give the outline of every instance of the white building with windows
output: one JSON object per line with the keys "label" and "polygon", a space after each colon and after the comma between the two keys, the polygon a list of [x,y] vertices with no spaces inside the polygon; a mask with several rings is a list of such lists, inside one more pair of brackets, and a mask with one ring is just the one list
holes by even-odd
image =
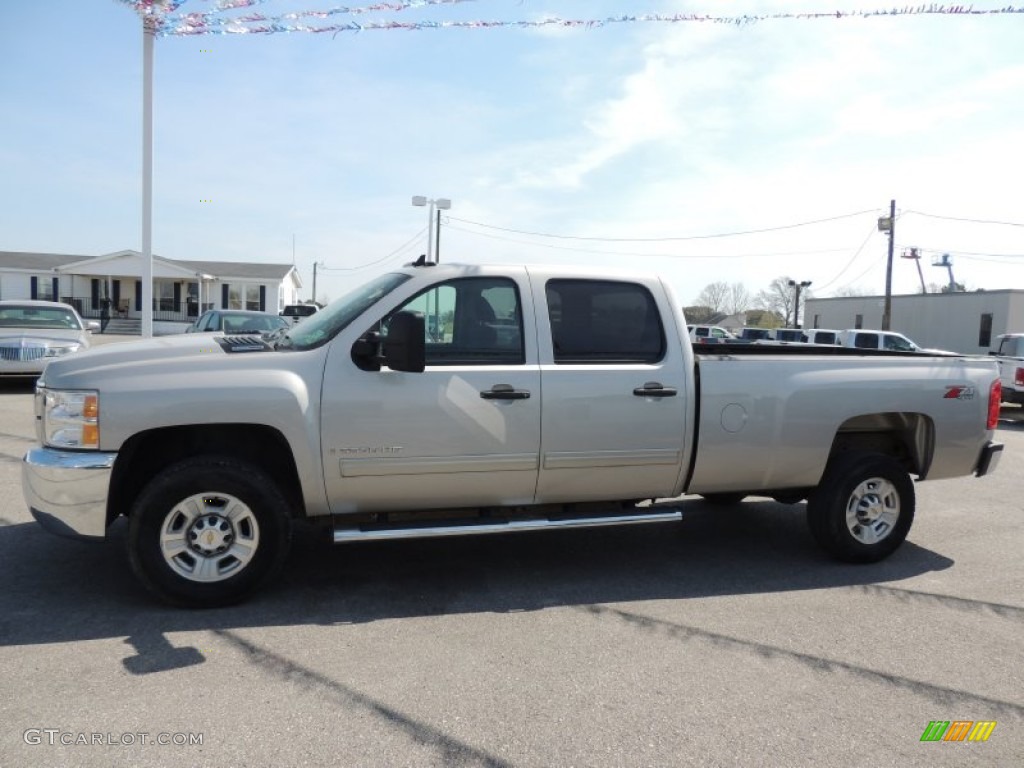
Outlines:
{"label": "white building with windows", "polygon": [[[0,251],[0,299],[42,299],[63,301],[74,306],[84,318],[102,318],[105,309],[110,318],[122,321],[121,329],[137,329],[142,313],[142,255],[137,251],[126,250],[98,256]],[[300,303],[301,280],[295,265],[211,261],[173,260],[153,255],[153,307],[154,333],[171,333],[182,330],[208,308],[245,309],[278,313],[288,304]]]}
{"label": "white building with windows", "polygon": [[[995,345],[996,335],[1012,332],[1024,332],[1024,290],[1008,289],[968,292],[895,295],[891,297],[891,330],[901,333],[923,347],[949,350],[964,354],[987,354]],[[855,329],[881,329],[884,304],[884,296],[860,297],[810,298],[803,307],[804,328]]]}

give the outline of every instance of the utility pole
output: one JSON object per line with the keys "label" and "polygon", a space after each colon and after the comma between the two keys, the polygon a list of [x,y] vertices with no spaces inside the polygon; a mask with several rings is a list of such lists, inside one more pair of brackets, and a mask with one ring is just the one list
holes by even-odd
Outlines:
{"label": "utility pole", "polygon": [[435,241],[434,256],[434,262],[439,264],[441,218],[441,210],[439,207],[436,213]]}
{"label": "utility pole", "polygon": [[888,251],[884,305],[881,330],[890,331],[891,315],[892,272],[894,249],[895,214],[895,200],[891,200],[889,218],[882,217],[878,219],[878,231],[888,232]]}
{"label": "utility pole", "polygon": [[318,264],[318,262],[314,261],[313,268],[312,295],[311,299],[312,303],[316,304],[316,296],[317,274],[317,270],[318,266],[323,266],[322,264]]}

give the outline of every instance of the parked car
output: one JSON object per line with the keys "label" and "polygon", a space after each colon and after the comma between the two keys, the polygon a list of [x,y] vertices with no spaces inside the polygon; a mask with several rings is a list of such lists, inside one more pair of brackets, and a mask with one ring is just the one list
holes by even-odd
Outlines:
{"label": "parked car", "polygon": [[737,335],[737,339],[752,341],[770,340],[770,329],[758,327],[743,327]]}
{"label": "parked car", "polygon": [[1000,369],[1000,375],[1002,386],[1002,402],[1024,404],[1024,333],[1014,333],[997,336],[998,348],[989,352],[997,358]]}
{"label": "parked car", "polygon": [[186,329],[185,333],[200,333],[221,332],[234,335],[247,334],[267,334],[286,329],[290,327],[290,323],[285,319],[271,313],[247,310],[232,310],[219,309],[205,311],[193,324]]}
{"label": "parked car", "polygon": [[[728,344],[728,355],[711,345],[690,344],[678,299],[658,275],[590,268],[446,264],[403,267],[383,274],[293,328],[273,344],[247,345],[235,336],[182,337],[113,345],[49,364],[37,387],[36,438],[21,465],[25,500],[37,522],[56,534],[102,539],[117,518],[127,516],[124,539],[133,571],[153,593],[175,604],[222,606],[240,599],[285,565],[293,522],[302,519],[323,521],[335,543],[654,523],[681,520],[682,510],[635,502],[697,493],[712,503],[729,503],[754,494],[793,504],[802,500],[812,536],[828,553],[847,562],[874,562],[894,552],[908,535],[915,513],[915,481],[989,474],[998,464],[999,374],[995,360],[978,357],[930,357],[795,345]],[[428,341],[424,308],[427,295],[445,296],[451,309],[451,333]],[[38,554],[39,574],[48,574],[46,553]],[[498,334],[497,317],[515,332]]]}
{"label": "parked car", "polygon": [[687,325],[690,340],[695,343],[724,343],[736,339],[728,330],[719,326],[705,325]]}
{"label": "parked car", "polygon": [[840,345],[839,336],[840,332],[836,330],[815,328],[813,329],[804,329],[804,341],[808,343],[817,344],[836,345]]}
{"label": "parked car", "polygon": [[72,306],[57,302],[37,300],[0,300],[0,376],[39,376],[49,361],[90,347],[90,335],[93,330],[99,330],[100,326],[96,321],[83,321]]}
{"label": "parked car", "polygon": [[303,319],[313,315],[320,309],[316,304],[296,304],[294,305],[288,305],[278,314],[288,320],[290,324],[294,325]]}
{"label": "parked car", "polygon": [[801,343],[806,340],[802,329],[796,328],[775,328],[770,330],[769,334],[769,338],[778,342],[794,342]]}
{"label": "parked car", "polygon": [[849,329],[840,332],[840,342],[842,346],[863,349],[881,349],[893,351],[914,352],[922,351],[920,347],[904,335],[895,332],[887,331],[856,329]]}

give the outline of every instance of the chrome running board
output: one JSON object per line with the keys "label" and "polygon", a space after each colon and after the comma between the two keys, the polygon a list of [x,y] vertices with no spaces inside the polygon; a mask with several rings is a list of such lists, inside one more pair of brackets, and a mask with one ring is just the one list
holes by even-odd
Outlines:
{"label": "chrome running board", "polygon": [[410,526],[370,527],[335,526],[333,530],[333,543],[360,541],[446,537],[574,528],[590,528],[633,524],[681,521],[682,511],[675,509],[655,512],[560,519],[549,518],[482,522],[462,522],[430,526],[418,525]]}

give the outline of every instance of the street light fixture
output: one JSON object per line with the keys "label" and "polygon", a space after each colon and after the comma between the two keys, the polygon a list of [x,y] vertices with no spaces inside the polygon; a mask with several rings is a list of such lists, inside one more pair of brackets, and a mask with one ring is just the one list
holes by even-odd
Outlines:
{"label": "street light fixture", "polygon": [[808,287],[812,284],[812,281],[804,281],[798,282],[791,279],[788,281],[788,285],[794,288],[795,294],[795,298],[793,320],[793,328],[800,328],[799,321],[799,305],[801,290]]}
{"label": "street light fixture", "polygon": [[[412,205],[419,207],[429,206],[428,215],[428,244],[426,256],[426,261],[434,263],[439,263],[440,223],[440,210],[447,210],[451,208],[451,200],[445,198],[429,199],[424,196],[412,196]],[[436,219],[436,237],[435,234],[435,209],[437,210]]]}

